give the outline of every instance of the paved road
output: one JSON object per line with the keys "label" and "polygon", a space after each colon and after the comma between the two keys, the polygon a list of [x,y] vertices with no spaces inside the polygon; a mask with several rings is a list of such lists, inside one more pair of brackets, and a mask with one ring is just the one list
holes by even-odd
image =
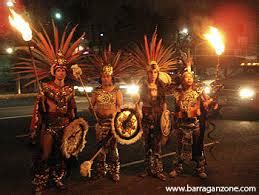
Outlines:
{"label": "paved road", "polygon": [[[107,178],[99,181],[94,181],[80,176],[78,167],[74,167],[71,177],[66,180],[69,190],[65,193],[58,192],[54,189],[49,189],[46,194],[139,194],[166,194],[165,186],[185,186],[188,184],[194,186],[242,186],[246,185],[251,186],[256,186],[259,191],[259,157],[258,153],[259,149],[259,121],[220,120],[216,120],[217,130],[211,135],[221,143],[216,145],[212,148],[207,146],[206,150],[209,176],[208,180],[202,180],[192,175],[194,170],[187,166],[187,174],[181,177],[173,179],[169,179],[165,182],[149,177],[143,179],[137,176],[143,171],[143,140],[129,146],[119,146],[120,156],[122,166],[120,183],[115,184]],[[0,144],[0,152],[1,156],[0,165],[0,195],[5,194],[31,194],[30,176],[31,158],[32,151],[27,144],[26,139],[22,138],[16,138],[17,135],[25,134],[29,125],[33,103],[30,101],[25,104],[20,103],[19,106],[1,106],[0,111],[0,125],[1,129]],[[87,136],[87,145],[85,149],[79,156],[79,162],[89,159],[95,148],[94,129],[91,128]],[[172,167],[172,154],[175,150],[174,136],[172,136],[167,144],[163,149],[163,154],[169,154],[163,159],[167,173]],[[86,111],[88,105],[82,96],[76,99],[81,116],[85,118],[92,124],[92,118]],[[206,138],[206,143],[212,141]]]}
{"label": "paved road", "polygon": [[[106,178],[99,181],[94,181],[84,178],[79,175],[79,168],[74,168],[71,176],[67,181],[69,189],[66,193],[60,193],[53,189],[49,189],[46,194],[120,194],[166,194],[165,186],[184,186],[188,184],[195,186],[242,186],[246,185],[251,186],[256,186],[259,191],[259,157],[258,153],[259,149],[259,122],[255,121],[244,121],[216,120],[217,130],[213,133],[213,137],[221,142],[210,151],[208,146],[206,150],[208,165],[209,178],[206,180],[202,180],[196,177],[192,176],[194,170],[187,167],[187,175],[177,178],[162,182],[156,179],[149,177],[143,179],[137,176],[143,169],[143,163],[138,163],[126,167],[127,163],[143,160],[143,142],[141,141],[129,146],[119,146],[120,156],[123,167],[121,171],[121,183],[115,184]],[[31,155],[31,150],[27,147],[25,139],[15,138],[16,135],[25,133],[30,121],[30,117],[0,120],[1,129],[0,144],[0,152],[1,156],[0,167],[0,194],[30,194],[30,177]],[[90,155],[93,151],[95,146],[93,129],[90,129],[87,138],[88,143],[83,153],[79,157],[79,162],[89,159]],[[164,147],[163,152],[165,154],[175,151],[174,140],[172,136],[167,146]],[[165,169],[167,172],[172,168],[172,156],[164,157]],[[91,122],[91,117],[85,112],[79,113]],[[211,142],[207,138],[206,142]]]}
{"label": "paved road", "polygon": [[[21,100],[13,100],[10,104],[10,101],[4,105],[3,104],[0,108],[0,120],[13,119],[29,117],[31,116],[33,109],[33,104],[34,104],[33,100],[29,99],[27,100],[22,102]],[[89,105],[85,97],[76,97],[76,99],[78,110],[79,112],[86,111]],[[17,101],[18,102],[18,106],[12,105],[14,104],[13,101]]]}
{"label": "paved road", "polygon": [[[2,99],[0,102],[0,120],[14,119],[30,117],[32,113],[33,110],[34,98],[27,98],[25,99],[20,99],[4,101]],[[86,112],[89,106],[88,100],[83,96],[76,96],[76,100],[78,112]],[[131,101],[128,97],[124,97],[124,102],[129,104]]]}

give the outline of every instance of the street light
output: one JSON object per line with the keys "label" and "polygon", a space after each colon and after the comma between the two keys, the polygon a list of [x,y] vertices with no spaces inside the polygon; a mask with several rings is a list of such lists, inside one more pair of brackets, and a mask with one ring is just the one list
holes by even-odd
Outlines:
{"label": "street light", "polygon": [[63,17],[62,16],[60,12],[56,12],[55,14],[55,18],[59,20]]}
{"label": "street light", "polygon": [[14,52],[13,48],[10,47],[6,49],[6,51],[8,54],[12,54]]}

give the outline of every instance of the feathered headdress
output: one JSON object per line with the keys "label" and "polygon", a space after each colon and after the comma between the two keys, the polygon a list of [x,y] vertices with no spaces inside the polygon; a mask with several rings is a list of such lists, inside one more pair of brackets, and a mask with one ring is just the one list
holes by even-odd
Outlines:
{"label": "feathered headdress", "polygon": [[192,73],[191,67],[193,63],[193,59],[190,53],[190,51],[188,51],[186,55],[186,59],[184,60],[183,61],[183,62],[185,66],[184,70],[182,74],[182,78],[183,77],[187,74],[191,74],[193,77],[193,71]]}
{"label": "feathered headdress", "polygon": [[86,77],[95,79],[99,78],[101,74],[104,74],[111,75],[115,78],[124,78],[128,76],[129,76],[131,64],[130,66],[130,58],[127,56],[122,56],[122,55],[121,51],[113,52],[111,50],[111,44],[109,44],[108,48],[105,48],[103,52],[100,55],[96,54],[92,55],[89,60],[91,60],[89,64],[83,66],[83,71],[87,74],[83,76]]}
{"label": "feathered headdress", "polygon": [[[39,80],[47,78],[54,74],[55,70],[59,67],[69,70],[70,66],[74,64],[79,63],[82,58],[83,50],[79,51],[77,48],[79,47],[81,41],[84,36],[84,34],[74,42],[71,41],[76,30],[77,26],[73,27],[66,38],[68,28],[66,27],[62,35],[61,40],[59,40],[59,34],[56,25],[52,21],[53,31],[53,40],[51,40],[45,28],[42,25],[42,32],[38,31],[34,29],[35,35],[32,40],[33,45],[32,50],[32,54],[35,60],[36,68]],[[31,56],[30,58],[28,47],[19,47],[19,49],[27,53],[26,57],[19,58],[19,62],[15,64],[14,68],[13,68],[15,72],[20,74],[20,79],[27,79],[31,80],[24,86],[27,86],[35,82],[36,82],[35,75],[32,63]],[[72,76],[69,71],[67,76]]]}
{"label": "feathered headdress", "polygon": [[166,47],[162,45],[162,40],[161,38],[158,42],[157,39],[157,34],[156,29],[152,37],[151,42],[149,43],[146,35],[144,35],[144,46],[137,46],[132,50],[130,52],[133,57],[134,63],[134,65],[142,75],[146,72],[150,70],[155,69],[159,71],[159,78],[164,81],[168,80],[170,76],[165,73],[173,70],[176,69],[177,60],[173,58],[174,51],[173,47],[169,46],[170,47]]}

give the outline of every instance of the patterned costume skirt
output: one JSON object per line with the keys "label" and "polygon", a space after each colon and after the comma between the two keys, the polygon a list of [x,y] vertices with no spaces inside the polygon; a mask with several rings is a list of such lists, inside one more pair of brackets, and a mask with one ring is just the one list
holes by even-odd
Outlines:
{"label": "patterned costume skirt", "polygon": [[193,153],[196,152],[192,150],[197,150],[196,148],[198,147],[197,143],[199,138],[200,132],[199,120],[196,118],[186,118],[182,119],[177,119],[178,124],[177,137],[177,150],[178,160],[182,162],[182,161],[189,160],[187,161],[194,160],[193,157]]}
{"label": "patterned costume skirt", "polygon": [[[96,126],[96,137],[97,141],[102,143],[103,145],[103,151],[98,155],[97,160],[97,172],[98,176],[103,176],[105,175],[108,170],[112,176],[113,175],[119,174],[120,170],[119,154],[118,152],[116,139],[111,135],[112,124],[112,120],[113,120],[112,116],[106,117],[102,117],[98,116],[98,123]],[[107,138],[108,135],[108,140]],[[111,138],[109,137],[112,136]]]}

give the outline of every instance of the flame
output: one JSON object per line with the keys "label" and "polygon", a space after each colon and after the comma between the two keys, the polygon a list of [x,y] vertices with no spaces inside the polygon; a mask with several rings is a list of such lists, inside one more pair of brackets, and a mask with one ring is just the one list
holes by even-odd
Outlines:
{"label": "flame", "polygon": [[30,41],[32,38],[32,31],[30,27],[28,22],[27,22],[18,14],[13,10],[11,8],[10,11],[12,15],[13,16],[9,15],[9,20],[10,24],[14,27],[21,33],[24,40],[26,41]]}
{"label": "flame", "polygon": [[210,43],[214,48],[216,52],[217,55],[221,55],[224,51],[225,47],[223,37],[217,28],[210,26],[209,28],[209,32],[205,34],[204,35],[204,36]]}

